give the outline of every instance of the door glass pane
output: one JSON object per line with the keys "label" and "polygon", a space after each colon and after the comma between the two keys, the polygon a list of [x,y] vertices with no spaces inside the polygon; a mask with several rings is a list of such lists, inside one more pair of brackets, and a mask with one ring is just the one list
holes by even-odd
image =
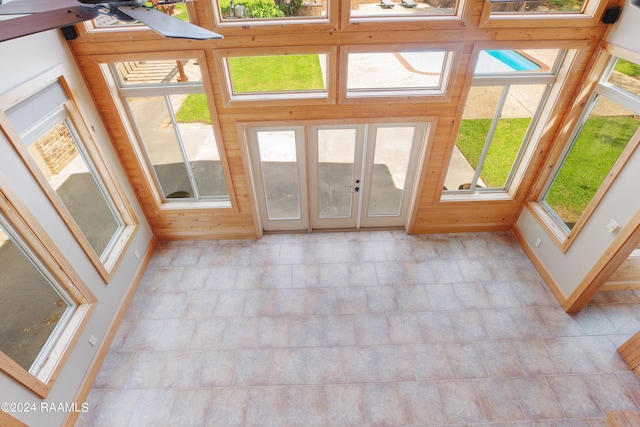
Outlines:
{"label": "door glass pane", "polygon": [[186,197],[192,197],[194,193],[174,127],[171,125],[173,121],[164,96],[154,96],[156,97],[132,98],[128,99],[129,106],[141,136],[145,148],[158,179],[164,196],[170,199],[177,196]]}
{"label": "door glass pane", "polygon": [[30,370],[44,348],[51,347],[46,345],[49,340],[55,338],[55,332],[61,328],[65,314],[72,306],[52,285],[49,281],[22,251],[18,244],[0,226],[0,286],[2,290],[2,298],[0,298],[0,313],[2,313],[2,322],[0,322],[0,350],[18,364],[26,370]]}
{"label": "door glass pane", "polygon": [[119,229],[121,224],[107,201],[103,192],[97,182],[94,174],[89,168],[86,160],[79,150],[76,139],[65,121],[61,121],[28,146],[29,152],[78,225],[98,256],[102,255],[110,242]]}
{"label": "door glass pane", "polygon": [[368,216],[385,215],[391,215],[398,216],[400,212],[407,171],[414,137],[415,127],[399,127],[377,128],[372,174],[370,187]]}
{"label": "door glass pane", "polygon": [[318,133],[318,163],[319,185],[318,196],[319,218],[350,217],[352,212],[352,197],[351,188],[354,184],[354,161],[356,141],[356,129],[320,129]]}
{"label": "door glass pane", "polygon": [[286,219],[297,219],[301,218],[300,199],[296,145],[296,138],[295,131],[258,131],[257,136],[259,153],[261,161],[261,169],[267,208],[267,212],[269,220]]}

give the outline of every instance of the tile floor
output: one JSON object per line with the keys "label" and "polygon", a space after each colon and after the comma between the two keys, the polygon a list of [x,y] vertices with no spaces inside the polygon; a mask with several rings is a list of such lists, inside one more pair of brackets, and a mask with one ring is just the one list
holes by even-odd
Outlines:
{"label": "tile floor", "polygon": [[193,241],[160,243],[88,398],[91,410],[79,418],[77,426],[310,426],[445,425],[604,426],[604,410],[629,408],[640,411],[640,381],[617,355],[616,348],[640,328],[640,295],[632,292],[602,293],[579,315],[564,314],[510,233],[492,233],[410,236],[401,231],[371,232],[270,235],[256,241]]}

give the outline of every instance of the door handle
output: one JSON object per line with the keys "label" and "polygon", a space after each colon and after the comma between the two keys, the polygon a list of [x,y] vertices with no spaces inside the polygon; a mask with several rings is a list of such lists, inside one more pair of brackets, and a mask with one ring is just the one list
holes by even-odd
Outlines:
{"label": "door handle", "polygon": [[352,192],[359,192],[360,188],[358,184],[360,184],[360,179],[356,179],[355,182],[356,186],[351,186],[352,190],[353,188]]}

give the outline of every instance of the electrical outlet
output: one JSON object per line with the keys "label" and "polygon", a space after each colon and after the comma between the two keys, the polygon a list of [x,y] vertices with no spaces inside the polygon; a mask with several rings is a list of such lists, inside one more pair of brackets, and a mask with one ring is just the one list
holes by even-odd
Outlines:
{"label": "electrical outlet", "polygon": [[535,242],[535,246],[538,247],[540,247],[541,243],[542,242],[540,238],[537,238]]}
{"label": "electrical outlet", "polygon": [[613,219],[608,223],[607,228],[609,232],[610,233],[614,234],[621,230],[621,226]]}
{"label": "electrical outlet", "polygon": [[89,339],[89,344],[90,342],[91,346],[94,346],[94,348],[97,342],[97,338],[93,335],[91,335]]}
{"label": "electrical outlet", "polygon": [[136,249],[134,252],[135,257],[138,259],[140,259],[140,254],[138,250]]}

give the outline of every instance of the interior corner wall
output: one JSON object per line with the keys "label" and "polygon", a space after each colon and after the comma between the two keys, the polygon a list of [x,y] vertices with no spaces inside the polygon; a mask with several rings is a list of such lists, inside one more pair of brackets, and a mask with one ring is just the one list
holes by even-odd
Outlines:
{"label": "interior corner wall", "polygon": [[[34,403],[39,410],[42,402],[53,404],[71,404],[110,325],[140,266],[140,262],[133,252],[145,253],[153,239],[153,235],[126,177],[92,100],[65,41],[57,29],[42,33],[0,43],[0,95],[30,80],[55,66],[62,65],[77,105],[90,126],[94,128],[106,162],[112,170],[114,178],[120,182],[140,224],[109,284],[105,284],[103,280],[45,195],[4,136],[0,133],[0,172],[9,182],[12,190],[28,208],[31,214],[56,243],[60,250],[95,296],[98,302],[46,399],[41,398],[6,374],[0,372],[0,396],[3,402]],[[32,427],[61,425],[66,415],[64,411],[34,412],[9,414]],[[92,334],[98,341],[95,347],[90,345],[89,338]]]}
{"label": "interior corner wall", "polygon": [[[516,224],[527,246],[536,255],[556,284],[567,298],[573,293],[592,268],[614,241],[615,235],[608,232],[607,225],[612,219],[623,227],[635,225],[628,223],[640,209],[640,189],[637,185],[640,181],[640,149],[637,149],[628,162],[588,221],[566,253],[562,252],[528,210],[524,208]],[[636,24],[640,19],[640,8],[631,6],[627,0],[619,19],[612,27],[605,41],[640,54],[640,46],[636,43],[640,36],[640,27]],[[541,243],[537,248],[535,242],[540,237]]]}

